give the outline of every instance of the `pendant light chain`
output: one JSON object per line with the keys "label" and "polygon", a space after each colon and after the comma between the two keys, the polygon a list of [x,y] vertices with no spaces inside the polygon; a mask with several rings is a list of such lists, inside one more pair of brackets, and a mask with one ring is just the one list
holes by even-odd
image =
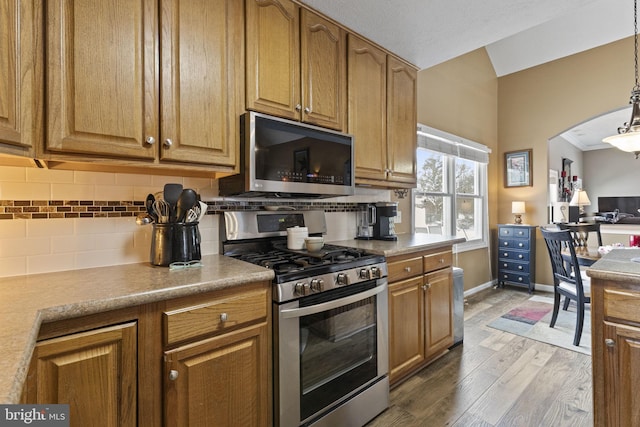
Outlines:
{"label": "pendant light chain", "polygon": [[638,75],[638,37],[637,14],[637,0],[634,0],[634,44],[635,76],[635,83],[634,90],[640,90],[639,80]]}

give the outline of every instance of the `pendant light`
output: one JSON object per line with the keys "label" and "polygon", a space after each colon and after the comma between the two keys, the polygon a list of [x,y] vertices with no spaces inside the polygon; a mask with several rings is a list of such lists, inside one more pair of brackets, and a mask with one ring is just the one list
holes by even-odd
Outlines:
{"label": "pendant light", "polygon": [[603,139],[603,141],[610,144],[623,151],[632,152],[636,155],[637,160],[640,154],[640,88],[638,74],[638,40],[637,17],[637,0],[634,0],[634,49],[635,71],[635,84],[631,92],[630,102],[632,105],[632,111],[631,120],[618,128],[618,134]]}

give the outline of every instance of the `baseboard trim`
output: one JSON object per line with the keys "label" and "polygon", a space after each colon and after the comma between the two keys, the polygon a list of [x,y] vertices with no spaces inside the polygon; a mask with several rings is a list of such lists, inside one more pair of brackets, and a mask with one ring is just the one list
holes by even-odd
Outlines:
{"label": "baseboard trim", "polygon": [[[493,280],[480,285],[479,285],[464,292],[464,297],[466,298],[478,293],[484,290],[492,287],[497,285],[497,280]],[[535,286],[536,290],[541,291],[552,293],[554,292],[553,286],[548,285],[536,284]]]}

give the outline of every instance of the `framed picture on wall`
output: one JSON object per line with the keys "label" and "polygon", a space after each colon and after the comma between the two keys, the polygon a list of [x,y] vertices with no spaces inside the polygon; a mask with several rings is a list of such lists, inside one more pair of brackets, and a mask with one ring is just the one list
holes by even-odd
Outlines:
{"label": "framed picture on wall", "polygon": [[505,187],[513,187],[532,186],[532,149],[526,149],[528,150],[514,151],[505,153],[505,160],[504,183]]}

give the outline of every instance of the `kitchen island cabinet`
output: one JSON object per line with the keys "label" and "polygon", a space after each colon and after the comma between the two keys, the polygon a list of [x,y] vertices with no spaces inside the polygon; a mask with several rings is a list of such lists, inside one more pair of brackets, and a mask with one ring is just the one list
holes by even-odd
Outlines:
{"label": "kitchen island cabinet", "polygon": [[247,109],[343,131],[345,127],[346,115],[346,32],[339,26],[311,11],[289,0],[276,0],[267,2],[259,0],[246,0],[247,30]]}
{"label": "kitchen island cabinet", "polygon": [[16,1],[4,1],[0,7],[0,95],[0,152],[7,154],[18,155],[33,158],[36,144],[41,142],[42,136],[41,128],[42,124],[42,33],[40,29],[42,5],[41,1]]}
{"label": "kitchen island cabinet", "polygon": [[50,167],[63,167],[64,163],[91,162],[94,170],[99,166],[180,170],[193,174],[231,173],[237,171],[239,127],[237,118],[244,108],[244,14],[242,3],[234,0],[207,0],[183,2],[176,0],[138,0],[124,3],[112,1],[88,2],[54,0],[47,2],[45,18],[47,87],[46,108],[46,147],[38,156],[50,161]]}
{"label": "kitchen island cabinet", "polygon": [[592,349],[594,426],[635,426],[640,424],[640,402],[637,397],[636,385],[640,379],[640,264],[632,259],[640,259],[640,249],[615,249],[587,269],[587,275],[591,277]]}

